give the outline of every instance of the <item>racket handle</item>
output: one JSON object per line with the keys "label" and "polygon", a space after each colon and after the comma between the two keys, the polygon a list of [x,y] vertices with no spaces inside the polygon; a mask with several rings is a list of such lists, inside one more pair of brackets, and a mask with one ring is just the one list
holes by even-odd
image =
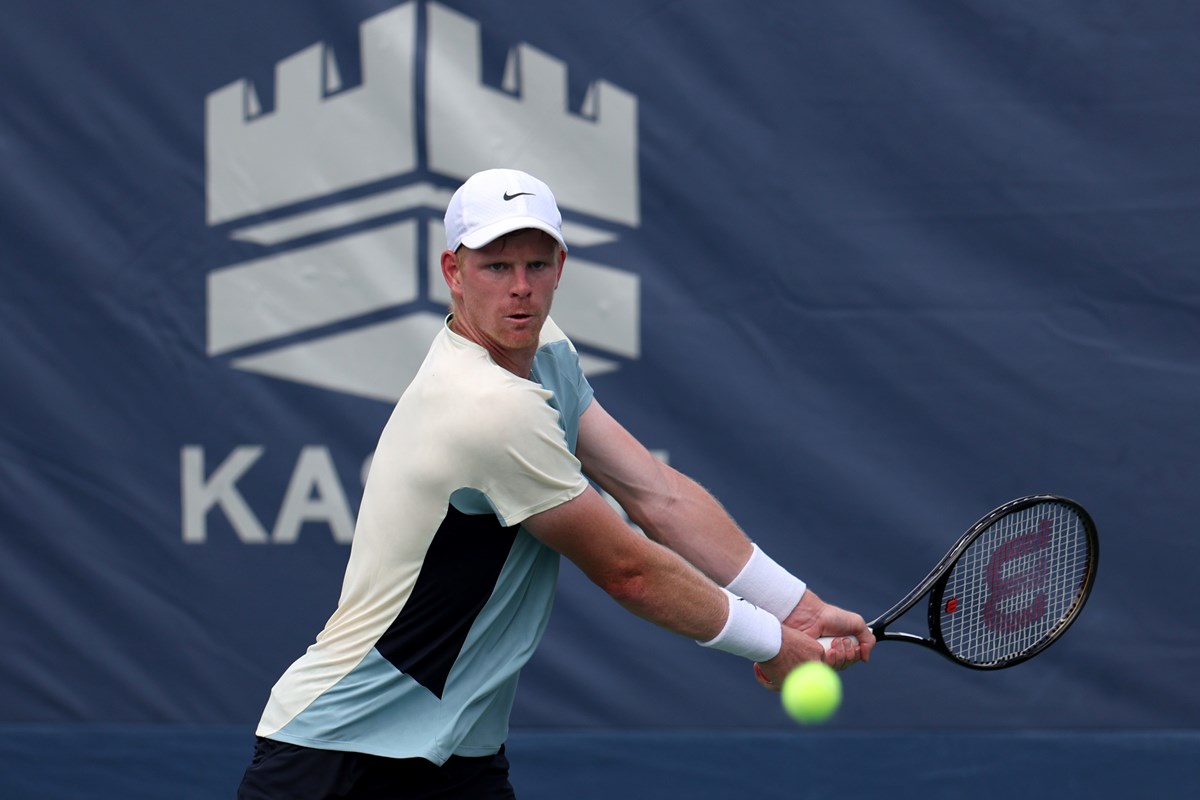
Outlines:
{"label": "racket handle", "polygon": [[823,646],[826,651],[830,650],[835,639],[840,638],[847,638],[852,639],[857,642],[857,637],[853,636],[841,636],[837,637],[827,636],[816,639]]}

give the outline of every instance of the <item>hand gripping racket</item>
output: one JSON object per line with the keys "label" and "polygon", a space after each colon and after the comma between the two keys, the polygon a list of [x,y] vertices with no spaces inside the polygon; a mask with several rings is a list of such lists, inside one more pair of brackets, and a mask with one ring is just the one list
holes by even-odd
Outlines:
{"label": "hand gripping racket", "polygon": [[[1098,539],[1095,525],[1086,510],[1073,500],[1051,495],[1038,495],[1015,499],[984,516],[963,535],[937,565],[905,598],[868,625],[878,641],[903,641],[925,646],[966,667],[985,670],[1011,667],[1040,653],[1058,639],[1075,620],[1091,592],[1098,563]],[[928,593],[928,636],[886,630],[888,626],[915,606]],[[823,637],[820,641],[828,648],[834,637]]]}

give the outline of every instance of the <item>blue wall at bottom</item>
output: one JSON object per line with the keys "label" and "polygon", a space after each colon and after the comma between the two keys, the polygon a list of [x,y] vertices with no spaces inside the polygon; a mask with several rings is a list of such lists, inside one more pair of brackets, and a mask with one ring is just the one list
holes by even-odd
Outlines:
{"label": "blue wall at bottom", "polygon": [[[1051,797],[1062,800],[1133,796],[1181,797],[1192,781],[1192,765],[1200,754],[1200,731],[1088,732],[926,732],[852,733],[808,729],[784,733],[514,731],[508,745],[513,781],[521,800],[688,797],[692,800],[785,799],[825,796],[881,798],[971,797],[976,800]],[[232,797],[250,753],[252,737],[245,728],[0,726],[0,796],[8,800],[209,800]]]}

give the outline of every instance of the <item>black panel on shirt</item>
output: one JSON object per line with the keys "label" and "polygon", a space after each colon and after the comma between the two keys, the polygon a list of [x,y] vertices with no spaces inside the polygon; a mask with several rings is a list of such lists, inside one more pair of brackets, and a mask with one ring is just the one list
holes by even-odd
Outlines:
{"label": "black panel on shirt", "polygon": [[491,595],[515,539],[518,526],[503,527],[493,514],[467,515],[449,505],[447,515],[434,536],[412,594],[403,609],[376,644],[377,651],[398,669],[441,698],[450,671],[475,620]]}

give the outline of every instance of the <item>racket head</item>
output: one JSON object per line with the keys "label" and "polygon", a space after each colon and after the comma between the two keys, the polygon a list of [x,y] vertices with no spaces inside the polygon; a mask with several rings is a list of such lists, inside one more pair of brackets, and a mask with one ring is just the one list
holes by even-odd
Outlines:
{"label": "racket head", "polygon": [[999,669],[1013,666],[1039,654],[1059,638],[1077,618],[1093,587],[1098,564],[1098,538],[1094,522],[1084,507],[1070,499],[1053,495],[1035,495],[1015,500],[990,512],[966,533],[952,552],[949,567],[934,584],[930,594],[928,620],[933,644],[952,660],[974,669]]}

